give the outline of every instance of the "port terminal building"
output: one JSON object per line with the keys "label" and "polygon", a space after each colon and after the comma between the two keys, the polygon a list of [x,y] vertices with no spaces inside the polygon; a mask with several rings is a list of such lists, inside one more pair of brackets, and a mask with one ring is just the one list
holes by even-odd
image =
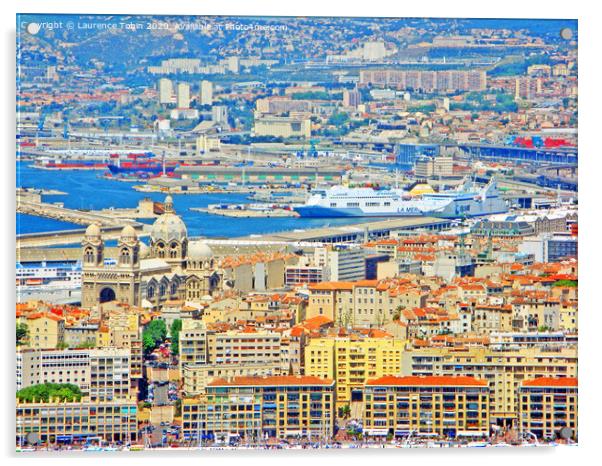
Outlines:
{"label": "port terminal building", "polygon": [[176,173],[180,174],[183,179],[188,179],[201,184],[226,184],[230,183],[258,185],[271,184],[304,184],[337,185],[342,183],[344,170],[340,168],[329,168],[325,167],[315,168],[300,168],[248,166],[242,167],[208,166],[181,166],[176,169]]}

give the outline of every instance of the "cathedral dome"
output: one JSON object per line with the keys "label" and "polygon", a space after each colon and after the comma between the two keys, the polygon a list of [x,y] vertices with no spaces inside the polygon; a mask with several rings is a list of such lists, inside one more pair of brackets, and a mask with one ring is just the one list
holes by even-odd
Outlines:
{"label": "cathedral dome", "polygon": [[181,241],[187,237],[187,230],[185,224],[176,214],[170,213],[165,213],[156,220],[151,229],[151,237],[154,241],[163,240],[167,242],[174,240]]}
{"label": "cathedral dome", "polygon": [[88,226],[85,232],[85,236],[90,238],[95,237],[100,237],[101,235],[101,230],[98,224],[94,223]]}
{"label": "cathedral dome", "polygon": [[167,196],[164,203],[165,209],[164,213],[155,221],[151,229],[151,239],[154,241],[162,240],[168,242],[175,240],[180,242],[187,238],[187,230],[185,224],[175,212],[173,208],[173,201],[171,196]]}
{"label": "cathedral dome", "polygon": [[122,230],[120,236],[121,239],[126,240],[134,240],[134,242],[137,238],[137,234],[134,228],[130,225],[126,225]]}
{"label": "cathedral dome", "polygon": [[205,260],[213,258],[213,251],[207,243],[201,241],[197,241],[189,244],[188,253],[188,258],[192,260]]}

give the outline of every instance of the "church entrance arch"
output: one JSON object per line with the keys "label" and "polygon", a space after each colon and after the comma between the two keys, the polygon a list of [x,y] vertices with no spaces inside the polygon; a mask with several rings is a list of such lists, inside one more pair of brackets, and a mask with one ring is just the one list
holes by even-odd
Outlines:
{"label": "church entrance arch", "polygon": [[116,295],[114,290],[112,288],[108,287],[104,287],[100,292],[99,299],[99,303],[103,303],[116,300]]}

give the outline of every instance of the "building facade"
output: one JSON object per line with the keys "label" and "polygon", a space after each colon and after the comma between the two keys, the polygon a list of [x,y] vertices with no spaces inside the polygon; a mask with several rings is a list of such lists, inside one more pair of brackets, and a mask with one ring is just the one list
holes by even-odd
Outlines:
{"label": "building facade", "polygon": [[230,380],[220,379],[212,381],[207,387],[205,396],[197,399],[185,399],[182,406],[183,414],[183,434],[185,439],[200,441],[204,439],[211,439],[217,442],[225,442],[235,439],[254,444],[264,443],[270,438],[300,438],[305,437],[314,441],[331,438],[334,432],[335,413],[334,408],[334,380],[325,379],[309,376],[270,376],[266,377],[236,377]]}
{"label": "building facade", "polygon": [[383,376],[400,374],[402,355],[405,343],[403,340],[391,338],[369,338],[359,339],[347,337],[333,337],[329,338],[311,338],[305,348],[305,374],[318,377],[336,379],[336,403],[341,404],[347,404],[353,401],[361,401],[363,388],[367,380],[378,378]]}
{"label": "building facade", "polygon": [[368,436],[430,436],[438,438],[481,437],[489,435],[489,389],[486,381],[466,376],[453,377],[439,376],[415,377],[417,376],[401,377],[388,376],[368,381],[365,387],[365,399],[363,415],[364,434]]}
{"label": "building facade", "polygon": [[51,445],[82,443],[101,440],[112,443],[130,444],[136,442],[138,437],[137,407],[135,401],[125,400],[94,402],[84,399],[78,402],[22,403],[17,400],[16,411],[16,429],[17,445],[44,443]]}
{"label": "building facade", "polygon": [[531,432],[540,440],[554,439],[563,437],[567,439],[577,440],[578,399],[578,382],[576,377],[542,377],[523,381],[520,385],[518,391],[519,406],[520,410],[519,427],[521,432]]}

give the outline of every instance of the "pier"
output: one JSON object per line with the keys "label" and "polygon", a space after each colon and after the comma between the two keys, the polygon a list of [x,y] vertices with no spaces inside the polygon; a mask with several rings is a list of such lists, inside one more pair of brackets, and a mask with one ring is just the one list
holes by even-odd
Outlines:
{"label": "pier", "polygon": [[67,208],[60,205],[42,202],[38,202],[18,196],[16,211],[19,213],[49,218],[66,222],[84,225],[89,225],[96,222],[102,226],[115,226],[129,224],[135,224],[136,222],[129,219],[119,218],[106,212],[104,213],[93,211],[84,211]]}
{"label": "pier", "polygon": [[[23,248],[37,248],[61,245],[66,245],[80,243],[82,240],[85,232],[85,228],[78,229],[26,234],[17,235],[16,242],[16,246],[18,253],[17,258],[19,261],[19,251]],[[114,226],[101,228],[103,239],[108,240],[115,240],[119,238],[124,224]],[[143,223],[130,223],[136,231],[139,237],[149,236],[143,229]]]}

